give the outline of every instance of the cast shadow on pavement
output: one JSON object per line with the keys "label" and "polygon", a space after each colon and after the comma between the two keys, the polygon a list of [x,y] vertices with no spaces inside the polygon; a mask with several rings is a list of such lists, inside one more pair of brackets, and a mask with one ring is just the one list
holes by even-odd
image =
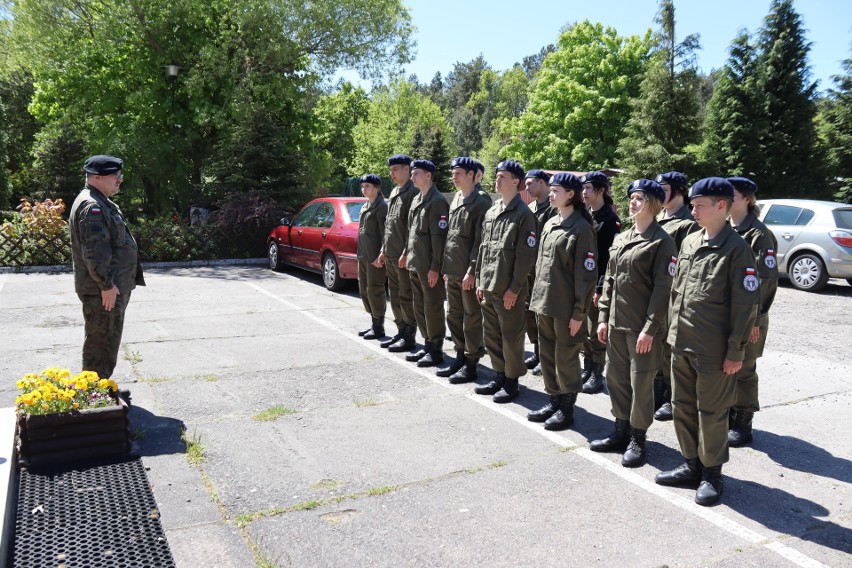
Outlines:
{"label": "cast shadow on pavement", "polygon": [[840,551],[848,554],[852,553],[852,529],[818,518],[828,516],[831,512],[818,503],[791,494],[781,489],[726,476],[724,504],[740,514],[761,524],[770,530]]}
{"label": "cast shadow on pavement", "polygon": [[131,432],[134,436],[134,452],[143,457],[148,456],[179,454],[186,453],[186,444],[182,438],[182,434],[185,429],[183,421],[168,417],[154,415],[144,407],[130,406],[129,413]]}
{"label": "cast shadow on pavement", "polygon": [[754,430],[754,440],[751,446],[754,450],[765,453],[771,460],[786,468],[837,480],[847,484],[852,484],[852,461],[836,456],[821,448],[803,440],[789,436],[782,436],[768,431]]}

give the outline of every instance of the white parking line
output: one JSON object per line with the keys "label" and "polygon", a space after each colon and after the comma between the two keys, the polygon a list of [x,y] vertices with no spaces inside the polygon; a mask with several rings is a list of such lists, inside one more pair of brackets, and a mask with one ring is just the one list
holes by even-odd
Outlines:
{"label": "white parking line", "polygon": [[540,425],[529,422],[523,416],[511,411],[504,406],[493,403],[491,398],[471,393],[469,386],[453,385],[438,377],[434,373],[414,365],[380,347],[377,342],[365,342],[354,333],[343,330],[339,325],[324,319],[290,301],[264,289],[255,283],[247,282],[250,287],[327,328],[373,351],[387,360],[395,363],[445,388],[464,394],[471,400],[505,417],[562,447],[576,448],[573,453],[673,505],[702,519],[735,536],[753,544],[762,546],[803,568],[830,568],[798,551],[758,533],[739,523],[711,509],[697,505],[693,501],[654,483],[594,452],[580,445],[586,441],[574,442],[565,435],[545,430]]}

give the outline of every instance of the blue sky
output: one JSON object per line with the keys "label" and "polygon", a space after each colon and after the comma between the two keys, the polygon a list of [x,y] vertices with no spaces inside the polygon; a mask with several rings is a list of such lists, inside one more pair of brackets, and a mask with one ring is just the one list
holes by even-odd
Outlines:
{"label": "blue sky", "polygon": [[[416,73],[421,82],[428,82],[438,70],[445,76],[457,61],[467,62],[481,53],[492,67],[499,70],[508,68],[525,56],[536,53],[546,44],[555,42],[561,27],[570,22],[587,20],[614,27],[620,35],[643,34],[648,28],[656,28],[653,20],[658,8],[657,0],[526,0],[511,2],[500,0],[403,0],[409,8],[416,28],[417,53],[415,60],[406,67],[406,74]],[[678,38],[694,32],[700,34],[702,48],[698,55],[698,65],[705,72],[721,67],[728,57],[728,46],[740,27],[753,33],[757,31],[769,9],[770,0],[681,0],[675,2]],[[820,81],[820,91],[833,86],[830,77],[841,72],[841,61],[849,57],[852,40],[852,3],[848,0],[797,0],[794,6],[802,18],[812,45],[810,57],[812,77]],[[503,38],[508,31],[511,39]]]}

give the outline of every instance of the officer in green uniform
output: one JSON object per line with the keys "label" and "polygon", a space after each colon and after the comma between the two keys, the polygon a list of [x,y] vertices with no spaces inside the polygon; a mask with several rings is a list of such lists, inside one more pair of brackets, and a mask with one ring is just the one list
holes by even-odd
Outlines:
{"label": "officer in green uniform", "polygon": [[386,310],[386,295],[385,291],[386,271],[380,259],[388,207],[381,193],[381,178],[373,173],[360,177],[361,192],[368,200],[361,209],[359,217],[359,236],[357,249],[359,293],[365,309],[372,316],[372,325],[358,334],[367,339],[378,339],[384,336],[384,321]]}
{"label": "officer in green uniform", "polygon": [[[681,244],[686,236],[700,229],[693,218],[686,200],[688,181],[687,176],[680,172],[673,171],[660,174],[656,177],[656,182],[660,184],[664,191],[666,196],[662,210],[658,216],[658,222],[674,240],[676,249],[680,249]],[[668,421],[672,419],[670,364],[671,360],[671,347],[664,341],[663,354],[663,363],[654,383],[656,412],[654,416],[657,421]]]}
{"label": "officer in green uniform", "polygon": [[778,272],[776,254],[777,242],[772,232],[757,218],[758,212],[756,201],[757,186],[752,180],[742,177],[732,177],[727,180],[734,186],[735,194],[731,211],[731,221],[734,229],[751,247],[756,257],[757,271],[760,284],[760,304],[756,321],[751,331],[750,340],[746,347],[742,369],[737,374],[737,389],[736,402],[731,412],[730,427],[728,434],[729,447],[737,447],[749,444],[753,440],[752,423],[754,413],[760,409],[758,398],[758,376],[756,370],[756,359],[762,356],[768,329],[768,312],[774,300],[778,284]]}
{"label": "officer in green uniform", "polygon": [[653,384],[655,376],[661,365],[666,319],[672,279],[676,266],[676,249],[673,240],[656,221],[665,197],[662,187],[652,180],[639,179],[631,183],[628,190],[630,215],[634,222],[632,230],[618,235],[613,244],[599,305],[598,339],[607,345],[607,361],[606,376],[615,422],[615,431],[606,438],[591,441],[590,449],[594,451],[623,451],[622,466],[637,467],[645,463],[647,429],[653,422],[654,407]]}
{"label": "officer in green uniform", "polygon": [[488,210],[484,219],[482,240],[476,264],[477,297],[482,307],[486,348],[497,376],[487,384],[476,387],[475,393],[493,395],[494,402],[505,403],[514,399],[519,393],[518,378],[526,374],[527,369],[524,363],[525,303],[528,290],[528,275],[534,263],[538,245],[538,235],[535,217],[519,195],[524,176],[523,167],[516,160],[505,160],[496,165],[495,188],[501,199]]}
{"label": "officer in green uniform", "polygon": [[449,223],[449,205],[432,181],[436,167],[429,160],[413,160],[411,164],[412,182],[419,191],[412,201],[408,218],[408,241],[398,261],[400,268],[407,268],[410,273],[415,318],[425,344],[424,348],[406,356],[406,360],[417,363],[419,367],[435,366],[443,362],[444,357],[442,347],[446,330],[444,304],[446,293],[445,284],[440,272],[442,266]]}
{"label": "officer in green uniform", "polygon": [[116,365],[123,328],[125,311],[133,289],[138,285],[145,285],[136,242],[130,232],[119,208],[110,198],[118,193],[123,179],[123,160],[111,156],[97,155],[86,159],[83,169],[86,174],[86,185],[76,198],[70,210],[69,223],[75,290],[82,303],[85,326],[85,336],[82,355],[82,370],[97,372],[101,378],[111,378]]}
{"label": "officer in green uniform", "polygon": [[[549,197],[549,184],[550,176],[545,171],[538,169],[528,170],[525,179],[525,187],[533,198],[533,202],[528,205],[536,218],[538,235],[541,235],[545,222],[556,214],[556,209],[551,207]],[[536,375],[540,375],[542,371],[540,363],[539,342],[536,313],[530,309],[529,304],[530,293],[526,305],[526,329],[528,337],[533,346],[534,354],[525,360],[525,365]],[[533,265],[528,278],[528,284],[530,292],[534,289],[535,273],[535,265]]]}
{"label": "officer in green uniform", "polygon": [[741,370],[746,349],[755,321],[760,298],[760,287],[754,255],[750,246],[726,223],[734,193],[732,185],[725,178],[711,177],[697,181],[690,190],[693,215],[701,230],[685,238],[678,256],[670,303],[668,341],[672,348],[672,396],[675,432],[686,463],[673,470],[657,474],[655,481],[663,485],[699,485],[694,499],[699,505],[708,506],[719,502],[723,491],[722,466],[729,458],[727,434],[729,409],[736,403],[737,373]]}
{"label": "officer in green uniform", "polygon": [[568,173],[557,173],[550,180],[550,202],[558,213],[546,222],[541,237],[536,268],[535,288],[532,293],[531,307],[538,315],[538,324],[542,370],[546,392],[550,395],[550,400],[545,406],[528,414],[528,421],[543,422],[546,430],[563,430],[574,423],[574,405],[582,386],[579,364],[579,353],[587,332],[586,318],[598,277],[596,261],[596,241],[591,214],[583,204],[582,183],[578,177]]}
{"label": "officer in green uniform", "polygon": [[475,176],[477,169],[475,161],[468,157],[457,157],[452,162],[452,179],[457,190],[449,211],[449,225],[442,269],[447,289],[447,322],[456,352],[456,359],[452,365],[435,373],[441,377],[448,377],[451,383],[458,384],[476,380],[478,360],[486,353],[483,344],[482,312],[475,292],[475,267],[482,234],[482,222],[485,214],[491,205],[491,198],[475,190]]}
{"label": "officer in green uniform", "polygon": [[391,180],[396,184],[390,195],[382,250],[379,261],[386,269],[391,307],[398,330],[397,334],[379,344],[393,353],[412,350],[415,346],[416,322],[414,312],[409,271],[399,267],[398,260],[408,241],[408,215],[413,198],[418,192],[410,179],[410,170],[411,158],[404,154],[395,154],[388,159]]}
{"label": "officer in green uniform", "polygon": [[598,339],[597,333],[598,321],[598,302],[602,292],[603,280],[609,258],[609,250],[616,236],[620,231],[621,223],[609,197],[610,183],[609,177],[599,171],[592,171],[580,177],[583,186],[582,199],[591,212],[597,240],[597,255],[598,279],[587,321],[588,333],[582,347],[584,365],[581,374],[583,385],[582,393],[593,394],[603,391],[604,385],[604,369],[606,358],[606,347]]}

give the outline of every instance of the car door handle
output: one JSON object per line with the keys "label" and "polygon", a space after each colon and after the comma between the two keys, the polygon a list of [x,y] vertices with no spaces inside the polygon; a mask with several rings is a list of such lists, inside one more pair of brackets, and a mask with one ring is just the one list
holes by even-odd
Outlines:
{"label": "car door handle", "polygon": [[302,234],[302,230],[297,230],[297,234],[300,235]]}
{"label": "car door handle", "polygon": [[325,238],[327,234],[326,232],[322,232],[321,235],[324,239]]}
{"label": "car door handle", "polygon": [[791,240],[794,236],[795,235],[788,233],[784,233],[786,234],[782,234],[782,238],[786,239],[787,240]]}

